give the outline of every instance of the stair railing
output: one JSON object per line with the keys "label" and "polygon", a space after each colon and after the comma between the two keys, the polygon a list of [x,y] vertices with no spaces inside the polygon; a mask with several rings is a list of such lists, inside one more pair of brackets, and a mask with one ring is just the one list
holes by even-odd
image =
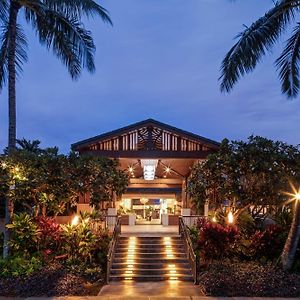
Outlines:
{"label": "stair railing", "polygon": [[112,238],[109,245],[109,248],[107,256],[107,275],[106,280],[108,284],[109,282],[110,275],[112,263],[114,258],[115,249],[119,236],[121,232],[121,220],[120,216],[115,216],[116,220],[114,225],[114,229],[112,234]]}
{"label": "stair railing", "polygon": [[183,219],[184,218],[180,216],[179,219],[179,233],[182,238],[183,238],[184,242],[184,246],[192,269],[192,273],[194,281],[194,285],[198,283],[198,269],[197,258],[195,253],[193,247],[187,228]]}

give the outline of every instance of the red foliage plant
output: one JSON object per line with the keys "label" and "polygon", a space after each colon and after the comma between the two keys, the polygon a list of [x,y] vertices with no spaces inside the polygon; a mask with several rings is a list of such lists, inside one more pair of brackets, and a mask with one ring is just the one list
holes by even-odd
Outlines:
{"label": "red foliage plant", "polygon": [[58,248],[61,241],[61,233],[62,233],[60,225],[53,219],[55,218],[47,217],[42,217],[42,216],[35,219],[36,223],[38,226],[40,233],[40,248],[45,250],[48,252],[47,253],[52,250],[56,250]]}
{"label": "red foliage plant", "polygon": [[239,234],[238,230],[236,226],[224,226],[220,224],[210,222],[200,218],[197,225],[198,233],[198,247],[200,251],[201,255],[205,259],[218,259],[222,257],[226,257],[232,254],[235,244]]}
{"label": "red foliage plant", "polygon": [[282,228],[282,227],[275,224],[267,226],[265,230],[259,230],[254,233],[251,239],[250,250],[253,257],[259,258],[264,257],[270,259],[275,258],[279,256],[283,248],[285,239],[286,239],[286,234]]}

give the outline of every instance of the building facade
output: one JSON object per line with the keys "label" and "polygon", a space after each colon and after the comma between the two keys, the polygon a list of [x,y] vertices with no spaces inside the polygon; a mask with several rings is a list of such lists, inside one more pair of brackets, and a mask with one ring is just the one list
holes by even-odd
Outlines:
{"label": "building facade", "polygon": [[[136,215],[136,222],[144,222],[146,221],[160,223],[162,222],[162,214],[177,215],[191,208],[191,204],[186,193],[186,183],[192,167],[196,162],[205,160],[210,153],[216,152],[219,148],[219,143],[203,137],[151,119],[148,119],[107,133],[77,142],[72,145],[72,149],[80,154],[89,154],[106,157],[119,160],[121,169],[127,172],[130,177],[129,185],[127,190],[117,202],[117,207],[125,213]],[[81,202],[85,202],[84,198]]]}

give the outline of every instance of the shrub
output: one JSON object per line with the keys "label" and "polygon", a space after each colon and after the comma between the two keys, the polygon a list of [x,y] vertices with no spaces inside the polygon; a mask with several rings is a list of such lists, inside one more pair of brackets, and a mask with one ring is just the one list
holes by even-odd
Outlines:
{"label": "shrub", "polygon": [[199,220],[197,225],[199,234],[198,242],[198,246],[202,255],[204,259],[215,259],[223,257],[228,256],[233,253],[235,247],[235,243],[239,233],[237,227],[233,226],[225,226],[215,223],[209,222],[205,220]]}
{"label": "shrub", "polygon": [[29,259],[22,257],[11,257],[13,258],[5,259],[0,259],[0,275],[1,277],[5,277],[16,276],[14,277],[23,276],[27,276],[36,271],[40,270],[43,264],[41,260],[37,257],[32,257]]}
{"label": "shrub", "polygon": [[16,213],[13,217],[12,224],[5,225],[12,230],[12,234],[10,244],[12,250],[14,254],[21,254],[23,257],[38,250],[38,244],[40,237],[40,232],[37,226],[33,220],[27,213],[22,213],[18,215]]}
{"label": "shrub", "polygon": [[60,225],[53,219],[55,218],[45,217],[39,217],[35,219],[36,223],[40,232],[40,239],[39,241],[41,250],[45,250],[47,253],[54,251],[58,250],[61,242],[61,237],[62,231]]}
{"label": "shrub", "polygon": [[79,224],[75,226],[71,225],[61,225],[62,229],[63,229],[62,234],[62,246],[63,250],[68,257],[69,262],[78,262],[78,261],[86,263],[92,261],[93,253],[96,249],[98,245],[98,238],[91,230],[88,223],[83,221],[79,223]]}
{"label": "shrub", "polygon": [[96,257],[97,263],[99,263],[102,269],[106,270],[107,264],[107,256],[111,239],[111,234],[107,231],[102,231],[98,236],[98,245],[95,253]]}
{"label": "shrub", "polygon": [[263,257],[268,259],[272,259],[277,258],[280,254],[283,248],[287,233],[281,227],[277,225],[268,225],[265,230],[259,230],[255,232],[251,239],[249,249],[249,253],[251,257],[256,258],[261,258]]}

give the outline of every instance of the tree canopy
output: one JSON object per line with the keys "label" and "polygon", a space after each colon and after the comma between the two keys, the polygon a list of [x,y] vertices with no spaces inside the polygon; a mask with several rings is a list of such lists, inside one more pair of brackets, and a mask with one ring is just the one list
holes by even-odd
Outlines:
{"label": "tree canopy", "polygon": [[290,183],[300,181],[300,147],[289,145],[282,142],[271,140],[257,136],[250,136],[247,141],[233,141],[231,142],[226,139],[222,141],[219,152],[210,155],[206,162],[200,162],[194,166],[188,181],[188,192],[196,206],[201,207],[207,199],[216,207],[219,207],[227,201],[239,208],[245,207],[249,205],[264,206],[282,205],[289,197],[285,192],[291,190]]}

